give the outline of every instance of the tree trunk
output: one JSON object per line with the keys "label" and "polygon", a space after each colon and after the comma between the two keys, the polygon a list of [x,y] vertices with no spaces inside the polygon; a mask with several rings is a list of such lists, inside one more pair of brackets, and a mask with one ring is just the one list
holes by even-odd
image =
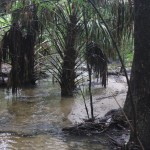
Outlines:
{"label": "tree trunk", "polygon": [[[135,0],[135,22],[134,29],[135,43],[134,41],[135,50],[133,63],[130,82],[131,84],[131,90],[133,95],[133,99],[135,103],[137,115],[137,128],[139,137],[143,145],[146,150],[150,149],[150,97],[150,14],[150,0]],[[125,104],[124,109],[129,119],[132,119],[132,109],[131,105],[129,92],[128,91],[127,98]],[[132,138],[132,134],[131,132],[131,136]]]}
{"label": "tree trunk", "polygon": [[75,46],[75,42],[77,33],[77,19],[76,15],[70,15],[70,23],[68,23],[67,28],[67,33],[65,41],[65,46],[64,57],[62,66],[61,81],[61,96],[73,96],[73,92],[75,88],[75,80],[76,76],[75,69],[75,63],[77,55],[77,53],[74,47]]}

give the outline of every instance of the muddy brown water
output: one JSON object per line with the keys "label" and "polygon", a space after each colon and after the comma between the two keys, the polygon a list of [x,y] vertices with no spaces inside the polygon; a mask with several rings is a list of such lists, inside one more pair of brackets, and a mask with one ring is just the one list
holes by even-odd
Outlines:
{"label": "muddy brown water", "polygon": [[105,138],[101,137],[97,137],[79,136],[68,135],[62,132],[62,128],[70,125],[73,123],[67,118],[74,106],[74,101],[77,99],[83,101],[80,97],[72,98],[61,99],[60,94],[60,88],[56,85],[52,85],[52,81],[43,80],[34,88],[23,89],[18,93],[17,99],[11,95],[8,91],[4,89],[0,89],[0,150],[106,150],[109,148],[105,144]]}

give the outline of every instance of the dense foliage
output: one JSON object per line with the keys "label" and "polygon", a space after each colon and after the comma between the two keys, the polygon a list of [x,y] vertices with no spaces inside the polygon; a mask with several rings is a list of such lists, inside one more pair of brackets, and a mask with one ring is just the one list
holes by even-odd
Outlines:
{"label": "dense foliage", "polygon": [[[99,1],[93,1],[93,3],[99,12],[103,17],[103,21],[89,2],[91,1],[79,0],[69,0],[65,1],[61,0],[46,1],[38,0],[3,0],[0,4],[0,24],[2,33],[1,38],[2,39],[1,46],[1,62],[10,62],[12,66],[12,69],[10,77],[10,87],[16,88],[26,83],[35,83],[36,79],[38,79],[37,74],[42,71],[47,70],[53,75],[60,85],[61,89],[67,89],[64,91],[62,90],[62,95],[71,95],[76,86],[80,81],[76,79],[79,75],[75,74],[78,68],[81,64],[86,64],[85,61],[84,52],[86,52],[88,44],[94,42],[98,45],[100,52],[93,50],[92,51],[97,53],[92,55],[100,57],[96,54],[103,52],[107,60],[118,59],[115,48],[110,35],[110,31],[119,49],[122,56],[126,61],[125,54],[132,50],[132,29],[133,31],[132,23],[133,19],[132,10],[132,5],[131,1],[117,0],[111,1],[107,0]],[[97,61],[90,63],[96,63],[93,71],[99,72],[101,68],[105,68],[106,62],[100,61],[96,58]],[[103,81],[102,85],[106,86],[106,78],[107,72],[105,76],[101,74]],[[109,27],[109,32],[105,25],[106,23]],[[99,62],[101,67],[98,70]]]}

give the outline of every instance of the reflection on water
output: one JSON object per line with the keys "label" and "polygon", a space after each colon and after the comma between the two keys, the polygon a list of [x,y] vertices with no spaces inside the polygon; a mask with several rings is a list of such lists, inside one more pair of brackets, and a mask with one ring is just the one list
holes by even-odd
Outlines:
{"label": "reflection on water", "polygon": [[[60,107],[61,105],[60,109],[61,107],[61,112],[62,112],[64,116],[63,117],[63,121],[68,121],[69,123],[68,116],[70,113],[74,104],[74,98],[68,98],[70,99],[66,98],[62,98],[60,102]],[[70,123],[71,125],[71,122]]]}
{"label": "reflection on water", "polygon": [[62,139],[58,137],[53,137],[49,135],[39,135],[33,138],[29,137],[25,137],[25,138],[20,137],[12,136],[8,134],[2,134],[0,137],[0,149],[3,150],[8,149],[6,150],[11,149],[28,150],[105,150],[107,149],[99,144],[95,143],[92,144],[90,141],[91,140],[82,140],[81,138],[79,139],[72,139],[67,141]]}
{"label": "reflection on water", "polygon": [[11,95],[4,94],[4,90],[0,90],[0,146],[0,150],[96,150],[100,149],[103,150],[107,149],[107,148],[98,143],[93,142],[96,141],[103,141],[96,138],[84,137],[79,137],[66,135],[60,130],[64,127],[72,123],[68,120],[68,116],[71,110],[74,105],[74,99],[70,98],[60,99],[60,90],[58,86],[50,86],[51,82],[44,81],[35,88],[23,89],[18,97],[14,99]]}

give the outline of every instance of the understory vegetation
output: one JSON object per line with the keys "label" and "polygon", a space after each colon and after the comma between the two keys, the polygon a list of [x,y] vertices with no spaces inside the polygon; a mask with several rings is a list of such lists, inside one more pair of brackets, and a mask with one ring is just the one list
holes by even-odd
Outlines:
{"label": "understory vegetation", "polygon": [[[79,67],[87,62],[90,70],[96,72],[97,76],[102,77],[102,85],[106,86],[107,62],[111,62],[119,59],[113,42],[110,35],[110,31],[117,45],[124,62],[125,63],[132,62],[133,46],[133,42],[132,38],[133,34],[133,21],[132,6],[129,2],[117,0],[111,2],[109,1],[105,1],[99,2],[95,0],[93,3],[97,8],[103,18],[102,20],[90,3],[82,0],[78,1],[73,0],[71,1],[44,1],[36,0],[4,1],[0,4],[1,10],[0,18],[1,34],[1,63],[10,63],[12,67],[9,77],[9,81],[8,86],[12,88],[12,92],[15,93],[18,87],[28,84],[35,84],[35,81],[39,78],[41,72],[49,71],[54,77],[60,85],[61,89],[61,96],[73,96],[73,91],[80,82],[77,77],[81,75],[76,73]],[[105,24],[105,22],[109,27],[109,32]],[[96,51],[96,44],[98,48]]]}

